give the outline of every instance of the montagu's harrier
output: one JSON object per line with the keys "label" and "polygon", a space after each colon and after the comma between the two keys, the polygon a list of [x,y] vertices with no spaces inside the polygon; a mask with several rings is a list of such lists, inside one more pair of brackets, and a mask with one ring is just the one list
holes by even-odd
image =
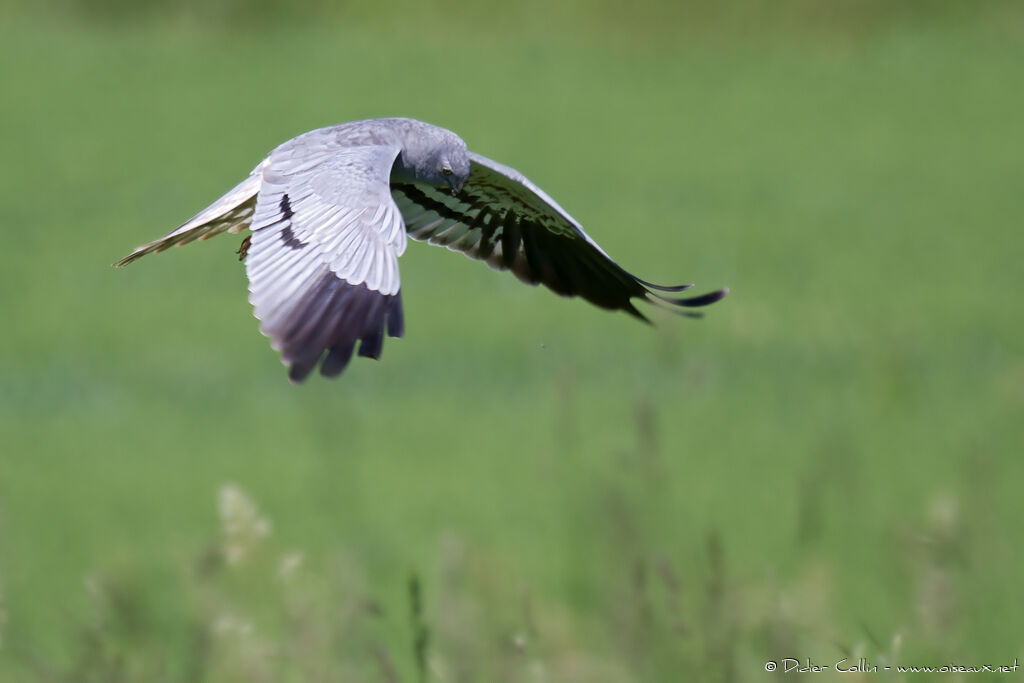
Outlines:
{"label": "montagu's harrier", "polygon": [[358,341],[358,356],[380,358],[384,336],[401,337],[404,330],[398,258],[406,248],[406,236],[448,247],[500,269],[509,269],[526,284],[542,283],[560,296],[580,296],[601,308],[623,310],[646,321],[631,299],[690,309],[721,300],[727,289],[687,298],[670,295],[690,286],[659,286],[633,276],[615,263],[552,198],[517,171],[469,151],[462,139],[448,130],[408,118],[388,118],[351,122],[311,131],[281,144],[235,188],[174,231],[135,250],[115,264],[122,267],[144,255],[221,233],[251,230],[238,253],[246,260],[251,302],[261,330],[281,354],[292,381],[301,383],[319,363],[322,376],[336,377],[344,370]]}

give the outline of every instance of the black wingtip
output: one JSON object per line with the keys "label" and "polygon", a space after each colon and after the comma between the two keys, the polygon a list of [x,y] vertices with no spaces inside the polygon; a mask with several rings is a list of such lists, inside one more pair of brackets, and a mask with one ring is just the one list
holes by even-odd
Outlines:
{"label": "black wingtip", "polygon": [[289,380],[296,384],[303,383],[320,366],[320,375],[333,378],[343,374],[354,355],[380,359],[386,330],[394,337],[404,332],[400,294],[385,294],[367,287],[365,283],[351,285],[326,269],[287,314],[273,321],[273,327],[261,326],[261,331],[272,339],[274,348],[278,349],[287,368]]}
{"label": "black wingtip", "polygon": [[725,297],[729,293],[729,288],[724,288],[701,295],[690,297],[679,298],[675,297],[669,297],[656,292],[649,292],[652,296],[661,301],[676,306],[681,306],[689,308],[703,307],[714,303]]}
{"label": "black wingtip", "polygon": [[316,365],[318,358],[311,362],[307,360],[296,362],[288,367],[288,378],[291,383],[296,385],[301,384],[307,379]]}
{"label": "black wingtip", "polygon": [[699,319],[704,317],[704,312],[688,310],[689,309],[707,306],[720,300],[728,294],[730,288],[723,288],[698,296],[681,298],[667,296],[659,292],[648,290],[645,299],[659,308],[670,311],[674,314],[690,318]]}
{"label": "black wingtip", "polygon": [[652,321],[635,307],[631,301],[622,307],[624,311],[641,321],[649,325],[653,325]]}
{"label": "black wingtip", "polygon": [[386,319],[386,324],[388,337],[399,338],[404,335],[404,315],[401,295],[401,291],[398,291],[395,296],[388,309]]}
{"label": "black wingtip", "polygon": [[365,334],[361,339],[358,352],[359,357],[366,357],[376,359],[380,359],[383,345],[383,327]]}
{"label": "black wingtip", "polygon": [[640,284],[649,289],[665,292],[679,292],[687,290],[693,287],[694,283],[682,284],[684,285],[668,286],[660,285],[632,276]]}
{"label": "black wingtip", "polygon": [[729,293],[729,288],[724,288],[702,295],[693,297],[676,299],[672,302],[686,307],[703,307],[714,303],[725,297]]}
{"label": "black wingtip", "polygon": [[331,347],[327,355],[321,364],[320,371],[322,376],[329,378],[334,378],[339,376],[346,368],[351,360],[354,344],[349,342],[342,342]]}

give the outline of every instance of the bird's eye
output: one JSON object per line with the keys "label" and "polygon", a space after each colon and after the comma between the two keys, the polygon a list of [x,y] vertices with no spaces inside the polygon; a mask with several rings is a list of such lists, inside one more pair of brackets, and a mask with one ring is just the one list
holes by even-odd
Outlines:
{"label": "bird's eye", "polygon": [[453,171],[449,168],[442,168],[442,173],[447,176],[452,175]]}

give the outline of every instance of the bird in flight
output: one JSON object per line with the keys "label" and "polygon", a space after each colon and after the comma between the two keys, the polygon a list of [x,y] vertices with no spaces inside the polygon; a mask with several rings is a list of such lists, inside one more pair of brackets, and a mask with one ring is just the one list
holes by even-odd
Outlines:
{"label": "bird in flight", "polygon": [[534,285],[542,283],[560,296],[580,296],[603,309],[622,310],[647,321],[631,300],[646,300],[698,318],[690,309],[717,302],[728,289],[685,298],[674,295],[692,285],[660,286],[635,277],[616,264],[553,199],[516,170],[469,151],[463,140],[448,130],[409,118],[385,118],[350,122],[306,132],[278,146],[239,185],[171,233],[138,248],[115,264],[122,267],[145,255],[224,232],[251,231],[239,250],[249,278],[250,301],[262,332],[281,355],[291,381],[299,384],[319,365],[323,377],[338,377],[348,364],[358,341],[358,356],[380,358],[384,336],[403,337],[404,327],[398,259],[405,250],[407,236],[462,252],[499,270],[511,270],[521,281]]}

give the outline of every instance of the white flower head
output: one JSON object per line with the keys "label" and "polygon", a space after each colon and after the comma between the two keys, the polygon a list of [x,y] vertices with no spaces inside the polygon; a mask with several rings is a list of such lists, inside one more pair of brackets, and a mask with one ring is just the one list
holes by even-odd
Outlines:
{"label": "white flower head", "polygon": [[282,557],[278,563],[277,572],[277,576],[281,581],[286,582],[291,580],[301,566],[304,560],[304,555],[300,552],[290,552]]}
{"label": "white flower head", "polygon": [[220,489],[218,499],[222,538],[222,550],[228,565],[237,565],[246,557],[258,541],[270,534],[270,522],[260,514],[254,502],[236,484],[225,484]]}

